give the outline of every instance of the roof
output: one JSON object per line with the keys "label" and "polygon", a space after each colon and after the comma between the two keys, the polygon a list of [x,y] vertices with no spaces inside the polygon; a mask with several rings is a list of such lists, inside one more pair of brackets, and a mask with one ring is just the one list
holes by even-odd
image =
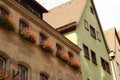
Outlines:
{"label": "roof", "polygon": [[115,42],[115,38],[117,38],[119,45],[120,43],[120,37],[119,39],[120,33],[118,32],[117,31],[115,27],[110,29],[109,29],[105,31],[104,30],[105,37],[107,41],[107,43],[109,47],[110,50],[115,51],[115,47],[116,43]]}
{"label": "roof", "polygon": [[72,0],[70,1],[65,3],[59,6],[52,9],[47,13],[44,13],[43,15],[43,19],[54,28],[56,29],[67,24],[74,22],[78,22],[80,19],[82,15],[84,9],[87,2],[87,0]]}
{"label": "roof", "polygon": [[38,7],[38,8],[44,12],[48,12],[49,11],[45,8],[35,0],[32,0],[33,4]]}

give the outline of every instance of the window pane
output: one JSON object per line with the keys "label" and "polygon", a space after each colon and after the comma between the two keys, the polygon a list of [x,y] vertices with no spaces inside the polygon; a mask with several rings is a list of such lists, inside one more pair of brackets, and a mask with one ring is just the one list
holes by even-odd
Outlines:
{"label": "window pane", "polygon": [[58,44],[56,44],[56,46],[57,50],[61,50],[63,48]]}
{"label": "window pane", "polygon": [[91,49],[91,53],[92,61],[93,63],[97,64],[96,57],[95,51],[94,53]]}
{"label": "window pane", "polygon": [[5,66],[6,62],[4,58],[0,57],[0,70],[4,70],[5,68]]}
{"label": "window pane", "polygon": [[40,80],[48,80],[48,77],[46,75],[42,74],[40,74]]}
{"label": "window pane", "polygon": [[96,39],[96,35],[95,30],[90,24],[90,33],[92,37]]}
{"label": "window pane", "polygon": [[39,36],[40,40],[41,41],[47,40],[47,37],[41,33],[40,34],[40,38]]}
{"label": "window pane", "polygon": [[109,73],[110,73],[110,70],[109,63],[102,58],[101,57],[101,62],[103,69]]}
{"label": "window pane", "polygon": [[73,58],[73,54],[69,52],[68,53],[70,60],[74,59]]}
{"label": "window pane", "polygon": [[8,11],[0,7],[0,15],[5,16],[9,15],[9,13],[7,12]]}
{"label": "window pane", "polygon": [[27,27],[29,27],[26,23],[20,20],[19,23],[19,28],[21,29]]}
{"label": "window pane", "polygon": [[18,69],[20,73],[20,79],[25,80],[27,80],[28,74],[28,69],[24,66],[19,64],[18,67]]}
{"label": "window pane", "polygon": [[85,19],[84,22],[84,27],[88,30],[89,30],[89,26],[87,21]]}
{"label": "window pane", "polygon": [[85,57],[89,58],[89,51],[87,46],[85,45],[83,45],[83,49],[84,51]]}

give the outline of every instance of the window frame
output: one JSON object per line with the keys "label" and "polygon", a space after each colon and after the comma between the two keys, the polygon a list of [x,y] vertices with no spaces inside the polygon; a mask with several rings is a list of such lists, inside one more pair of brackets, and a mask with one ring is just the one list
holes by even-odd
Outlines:
{"label": "window frame", "polygon": [[[20,79],[27,80],[28,80],[28,68],[25,66],[21,64],[18,64],[18,70],[20,74],[19,78],[20,76]],[[21,73],[24,72],[24,75]],[[24,71],[23,72],[23,70],[24,70]]]}
{"label": "window frame", "polygon": [[42,73],[40,73],[40,80],[48,80],[48,76]]}
{"label": "window frame", "polygon": [[101,61],[102,67],[106,72],[110,73],[110,67],[108,62],[101,57]]}
{"label": "window frame", "polygon": [[0,59],[2,63],[2,67],[1,65],[2,69],[0,67],[0,70],[4,71],[6,67],[6,59],[1,56],[0,55]]}
{"label": "window frame", "polygon": [[90,59],[89,51],[88,47],[84,44],[83,45],[84,56],[88,59]]}
{"label": "window frame", "polygon": [[39,41],[41,41],[41,42],[45,40],[47,40],[47,38],[43,33],[39,33]]}
{"label": "window frame", "polygon": [[97,61],[95,52],[91,50],[91,54],[92,62],[97,65]]}
{"label": "window frame", "polygon": [[97,30],[96,32],[96,36],[99,41],[101,41],[101,37],[99,32]]}
{"label": "window frame", "polygon": [[28,28],[29,28],[29,25],[25,22],[23,20],[19,20],[19,29]]}
{"label": "window frame", "polygon": [[69,59],[72,60],[74,56],[71,52],[68,52]]}
{"label": "window frame", "polygon": [[91,24],[90,27],[90,34],[95,40],[96,38],[96,33],[95,29]]}
{"label": "window frame", "polygon": [[90,11],[94,16],[95,12],[94,9],[91,5],[90,7]]}
{"label": "window frame", "polygon": [[63,48],[60,44],[56,43],[56,47],[57,51],[60,50],[64,49]]}
{"label": "window frame", "polygon": [[84,20],[84,24],[85,30],[86,28],[89,32],[89,25],[87,20]]}
{"label": "window frame", "polygon": [[9,12],[5,9],[2,7],[0,7],[0,15],[4,16],[8,16],[9,14]]}

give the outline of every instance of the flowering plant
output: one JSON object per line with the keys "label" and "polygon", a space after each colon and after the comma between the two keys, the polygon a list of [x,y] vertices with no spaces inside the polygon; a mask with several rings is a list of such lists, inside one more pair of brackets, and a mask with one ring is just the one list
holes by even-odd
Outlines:
{"label": "flowering plant", "polygon": [[27,27],[25,27],[19,30],[19,34],[25,39],[33,43],[37,42],[36,41],[36,36],[34,32]]}
{"label": "flowering plant", "polygon": [[80,62],[76,60],[71,60],[71,62],[70,62],[72,67],[76,68],[74,69],[79,69],[80,67]]}
{"label": "flowering plant", "polygon": [[63,61],[68,62],[70,61],[68,53],[65,52],[65,50],[58,50],[56,54],[56,56],[63,60]]}
{"label": "flowering plant", "polygon": [[46,51],[52,53],[53,51],[53,49],[50,42],[48,41],[50,40],[43,40],[42,42],[41,40],[39,46]]}
{"label": "flowering plant", "polygon": [[9,30],[14,31],[15,31],[15,27],[10,18],[10,16],[6,16],[8,15],[4,16],[0,15],[0,25],[1,25]]}
{"label": "flowering plant", "polygon": [[0,70],[0,80],[12,80],[12,77],[5,71]]}

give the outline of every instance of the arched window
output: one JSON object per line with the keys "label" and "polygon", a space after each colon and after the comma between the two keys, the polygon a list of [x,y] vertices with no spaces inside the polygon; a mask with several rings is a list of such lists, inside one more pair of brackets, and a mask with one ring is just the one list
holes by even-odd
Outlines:
{"label": "arched window", "polygon": [[19,75],[20,80],[28,80],[28,68],[23,65],[19,64],[18,65],[18,69],[20,76]]}
{"label": "arched window", "polygon": [[71,61],[73,58],[73,54],[70,52],[68,52],[68,54]]}
{"label": "arched window", "polygon": [[40,35],[39,40],[42,41],[47,40],[47,38],[44,34],[40,33]]}
{"label": "arched window", "polygon": [[3,70],[1,71],[5,70],[6,62],[6,60],[2,57],[0,55],[0,70]]}
{"label": "arched window", "polygon": [[41,73],[40,74],[40,80],[48,80],[48,78],[45,74]]}
{"label": "arched window", "polygon": [[27,27],[28,28],[29,27],[28,24],[27,25],[24,21],[20,20],[19,23],[19,29],[26,28]]}
{"label": "arched window", "polygon": [[8,11],[1,7],[0,8],[0,15],[5,16],[9,15]]}
{"label": "arched window", "polygon": [[57,51],[58,50],[64,49],[58,44],[56,44]]}

